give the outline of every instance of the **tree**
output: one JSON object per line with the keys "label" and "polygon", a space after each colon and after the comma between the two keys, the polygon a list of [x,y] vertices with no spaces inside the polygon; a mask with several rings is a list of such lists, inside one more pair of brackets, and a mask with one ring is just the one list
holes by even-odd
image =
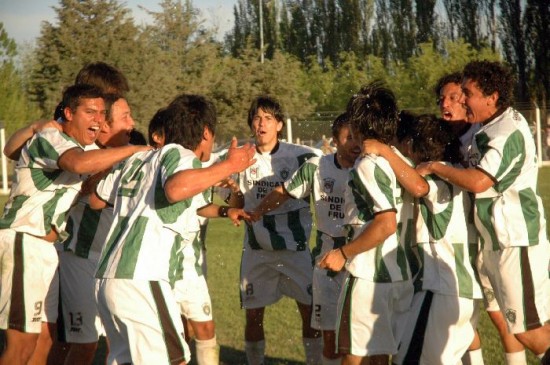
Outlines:
{"label": "tree", "polygon": [[38,117],[38,110],[30,103],[24,90],[23,79],[21,72],[15,67],[15,61],[17,54],[17,49],[15,41],[9,37],[4,28],[4,24],[0,22],[0,85],[3,85],[0,89],[0,121],[3,123],[8,135],[26,124],[30,121]]}
{"label": "tree", "polygon": [[143,66],[140,61],[142,55],[146,53],[139,42],[139,31],[128,14],[129,10],[124,8],[114,0],[59,0],[59,7],[54,7],[58,23],[43,22],[36,52],[36,62],[32,72],[30,92],[34,99],[38,104],[44,116],[51,116],[55,107],[59,101],[64,88],[73,83],[78,70],[89,62],[102,61],[109,63],[117,67],[125,73],[129,79],[132,88],[132,77],[140,73]]}
{"label": "tree", "polygon": [[526,19],[524,23],[527,25],[527,33],[526,38],[528,42],[529,53],[532,58],[534,63],[531,77],[534,91],[536,98],[541,106],[546,107],[547,99],[550,94],[550,2],[543,0],[527,0],[526,11]]}
{"label": "tree", "polygon": [[517,90],[516,97],[519,101],[529,101],[528,88],[528,74],[529,62],[527,56],[526,44],[524,34],[525,29],[523,24],[522,7],[520,0],[499,0],[501,13],[500,19],[501,25],[501,39],[503,51],[506,60],[513,65],[518,76]]}

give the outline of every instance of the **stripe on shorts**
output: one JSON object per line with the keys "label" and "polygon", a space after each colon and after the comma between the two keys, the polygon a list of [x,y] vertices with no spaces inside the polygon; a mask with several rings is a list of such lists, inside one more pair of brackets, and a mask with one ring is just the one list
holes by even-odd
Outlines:
{"label": "stripe on shorts", "polygon": [[528,252],[529,247],[520,247],[520,256],[521,274],[523,290],[523,296],[525,312],[525,326],[527,330],[530,330],[538,328],[542,326],[535,302],[535,293],[532,272]]}
{"label": "stripe on shorts", "polygon": [[17,232],[15,238],[14,250],[13,254],[14,260],[10,309],[9,313],[8,328],[24,331],[26,327],[26,323],[24,289],[24,278],[23,233]]}
{"label": "stripe on shorts", "polygon": [[161,328],[165,342],[170,364],[179,364],[183,361],[185,361],[185,352],[183,345],[180,340],[176,329],[172,321],[161,287],[157,281],[150,281],[151,292],[157,308]]}
{"label": "stripe on shorts", "polygon": [[433,297],[433,292],[427,290],[422,303],[408,349],[403,361],[403,364],[419,364],[422,352],[426,330],[432,301]]}
{"label": "stripe on shorts", "polygon": [[346,285],[345,292],[345,296],[340,319],[338,331],[338,338],[337,342],[338,348],[338,353],[343,354],[347,354],[351,353],[351,308],[351,300],[353,288],[357,278],[351,275],[350,275]]}

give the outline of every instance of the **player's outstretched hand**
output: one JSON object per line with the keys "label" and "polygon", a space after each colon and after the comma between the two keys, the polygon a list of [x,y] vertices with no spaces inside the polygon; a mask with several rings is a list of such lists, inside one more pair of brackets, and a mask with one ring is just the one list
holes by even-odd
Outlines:
{"label": "player's outstretched hand", "polygon": [[339,249],[335,249],[328,252],[323,256],[318,265],[321,268],[333,271],[340,271],[344,268],[346,261]]}
{"label": "player's outstretched hand", "polygon": [[255,145],[247,143],[241,147],[237,147],[237,141],[236,137],[233,137],[231,144],[228,150],[227,159],[231,164],[232,168],[232,173],[236,173],[240,172],[244,170],[255,163],[257,161],[253,158],[255,153]]}
{"label": "player's outstretched hand", "polygon": [[249,220],[250,217],[247,212],[246,213],[243,209],[237,208],[229,208],[227,214],[228,218],[232,221],[235,226],[240,226],[240,221],[244,219],[245,220]]}

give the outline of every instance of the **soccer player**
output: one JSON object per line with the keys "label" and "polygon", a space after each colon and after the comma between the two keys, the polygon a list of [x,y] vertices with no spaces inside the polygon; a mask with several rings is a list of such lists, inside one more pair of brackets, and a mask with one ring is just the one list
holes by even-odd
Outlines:
{"label": "soccer player", "polygon": [[[69,210],[67,229],[69,236],[62,244],[63,248],[59,255],[59,273],[61,306],[63,319],[60,336],[70,347],[65,359],[65,364],[92,364],[98,344],[99,336],[104,333],[99,316],[95,296],[95,273],[102,248],[106,241],[106,237],[114,218],[112,209],[105,209],[101,211],[92,210],[88,203],[88,195],[80,197],[75,205]],[[110,94],[105,97],[110,100],[110,107],[107,114],[106,122],[100,131],[94,148],[109,148],[128,145],[130,140],[130,134],[134,127],[134,123],[129,105],[125,99],[119,95]]]}
{"label": "soccer player", "polygon": [[236,141],[232,144],[225,161],[203,169],[200,160],[208,160],[213,146],[216,121],[216,113],[213,104],[203,97],[195,95],[182,95],[177,98],[178,102],[160,110],[152,119],[164,118],[163,129],[164,146],[157,150],[134,155],[116,168],[99,183],[95,193],[89,198],[92,208],[104,208],[108,202],[114,206],[115,219],[99,262],[97,274],[99,312],[107,333],[110,345],[108,362],[153,364],[158,362],[173,363],[187,363],[191,357],[183,336],[184,331],[179,310],[171,288],[181,271],[183,249],[197,238],[198,230],[197,208],[208,217],[231,216],[232,209],[208,204],[202,192],[233,173],[237,173],[254,163],[253,157],[254,153],[253,147],[236,148]]}
{"label": "soccer player", "polygon": [[[367,154],[356,161],[351,173],[345,200],[346,227],[350,241],[345,245],[327,252],[319,264],[322,268],[338,271],[347,269],[348,275],[339,299],[339,317],[337,333],[338,352],[343,354],[342,365],[359,364],[367,357],[370,364],[388,364],[389,356],[396,353],[405,325],[413,294],[412,276],[408,261],[407,246],[399,235],[410,235],[412,217],[412,199],[403,200],[404,193],[387,159]],[[375,139],[388,144],[396,133],[398,118],[398,108],[393,93],[377,82],[363,87],[348,103],[347,111],[350,117],[353,138],[361,145],[367,138]]]}
{"label": "soccer player", "polygon": [[548,264],[550,260],[550,248],[546,233],[546,223],[542,203],[536,188],[538,172],[536,149],[528,124],[521,114],[511,107],[514,77],[504,65],[497,62],[472,61],[463,69],[462,94],[461,102],[466,106],[468,120],[472,123],[481,123],[481,127],[474,137],[469,155],[470,168],[461,169],[436,162],[419,165],[418,170],[422,175],[435,174],[475,194],[475,222],[482,246],[478,261],[478,268],[490,280],[494,295],[506,320],[509,331],[527,348],[540,358],[542,364],[550,364],[550,326],[547,322],[550,318],[550,280],[548,276]]}
{"label": "soccer player", "polygon": [[[311,298],[312,273],[313,269],[309,244],[312,221],[308,202],[301,199],[293,199],[288,201],[280,208],[263,216],[260,220],[252,224],[246,223],[243,254],[241,264],[241,303],[246,312],[245,336],[245,349],[249,365],[264,364],[265,348],[265,336],[263,322],[265,307],[276,302],[284,295],[295,299],[302,319],[302,334],[307,363],[320,363],[322,354],[322,341],[319,332],[311,328],[310,322],[312,311]],[[307,159],[321,153],[309,147],[280,142],[279,136],[284,125],[284,116],[282,108],[277,100],[269,96],[259,96],[252,101],[248,114],[248,124],[255,138],[257,162],[239,174],[237,181],[245,199],[245,211],[250,211],[256,207],[265,196],[275,188],[282,185]]]}
{"label": "soccer player", "polygon": [[[349,170],[353,165],[361,150],[351,137],[347,113],[338,116],[333,123],[332,128],[333,140],[336,146],[336,152],[320,157],[313,157],[308,160],[282,185],[278,186],[268,194],[254,211],[249,213],[254,220],[258,220],[264,215],[270,212],[274,213],[289,199],[304,199],[311,196],[313,200],[317,228],[316,245],[313,254],[317,263],[325,253],[335,248],[339,248],[345,243],[344,220],[344,197],[348,179]],[[313,314],[311,322],[312,328],[322,331],[323,335],[323,365],[340,364],[341,359],[335,348],[335,337],[337,306],[337,301],[344,278],[344,273],[328,271],[315,266],[313,273]]]}
{"label": "soccer player", "polygon": [[[460,142],[461,146],[460,151],[464,159],[462,163],[466,168],[468,165],[468,157],[474,135],[481,127],[481,123],[467,123],[466,109],[461,102],[462,91],[461,86],[463,76],[461,72],[456,72],[444,76],[440,79],[434,89],[442,118],[450,125],[452,133]],[[495,299],[490,282],[483,273],[479,273],[480,280],[487,294],[484,298],[484,303],[489,316],[497,329],[505,351],[505,357],[507,365],[526,365],[526,357],[523,345],[508,331],[505,320]],[[481,343],[477,329],[473,342],[463,359],[464,365],[483,365]],[[473,217],[473,193],[464,192],[465,206],[468,211],[468,232],[470,236],[470,244],[478,246],[478,238]],[[474,316],[474,325],[476,328],[479,317],[479,309],[477,305]],[[471,250],[471,254],[475,253],[474,261],[477,257],[477,251]]]}
{"label": "soccer player", "polygon": [[[392,358],[394,364],[459,364],[464,353],[472,342],[474,331],[471,321],[476,305],[475,299],[480,299],[482,295],[470,258],[470,247],[477,253],[477,246],[470,245],[467,227],[467,213],[463,205],[463,190],[437,177],[427,176],[430,192],[418,200],[415,238],[414,242],[422,264],[420,274],[415,280],[419,281],[421,290],[415,293],[408,323],[397,355]],[[407,116],[402,113],[399,125],[399,149],[416,164],[428,161],[449,161],[447,163],[457,163],[461,161],[458,140],[454,140],[448,124],[431,115]],[[375,153],[383,157],[393,152],[383,144]]]}
{"label": "soccer player", "polygon": [[[206,281],[206,254],[205,237],[208,218],[197,215],[199,226],[194,225],[196,233],[199,228],[199,233],[194,235],[191,244],[185,245],[182,252],[183,258],[182,267],[174,286],[174,294],[179,307],[184,325],[186,342],[190,343],[194,336],[195,341],[196,357],[198,365],[219,364],[219,349],[215,333],[211,299]],[[149,138],[158,149],[164,146],[164,128],[165,118],[154,118],[149,126]],[[230,198],[226,200],[227,206],[240,208],[244,207],[244,200],[238,188],[231,178],[223,180],[224,185],[233,187]],[[210,166],[218,161],[218,157],[212,152],[209,159],[201,162],[203,168]],[[212,201],[212,187],[204,192],[206,201]],[[187,228],[191,232],[190,224]],[[174,102],[178,102],[177,98]]]}
{"label": "soccer player", "polygon": [[40,324],[44,315],[45,299],[58,264],[57,255],[52,243],[66,236],[63,223],[66,214],[79,192],[83,174],[94,173],[107,168],[138,151],[145,150],[140,146],[126,146],[108,151],[84,151],[83,146],[93,144],[105,120],[105,106],[102,91],[89,85],[75,85],[68,88],[63,94],[65,120],[61,132],[56,128],[48,128],[34,135],[23,149],[15,170],[15,180],[0,223],[2,259],[2,290],[0,294],[0,328],[6,329],[7,346],[0,360],[0,364],[26,364],[35,348],[39,334],[44,324]]}

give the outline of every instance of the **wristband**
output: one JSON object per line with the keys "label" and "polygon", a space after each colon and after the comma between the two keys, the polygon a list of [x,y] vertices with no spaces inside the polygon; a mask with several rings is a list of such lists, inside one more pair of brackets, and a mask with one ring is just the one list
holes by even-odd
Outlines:
{"label": "wristband", "polygon": [[228,217],[228,213],[229,207],[227,206],[220,206],[218,210],[218,215],[221,217]]}
{"label": "wristband", "polygon": [[343,246],[339,247],[339,251],[340,251],[342,255],[346,262],[347,260],[348,262],[348,257],[346,255],[343,250],[343,247],[341,247]]}

